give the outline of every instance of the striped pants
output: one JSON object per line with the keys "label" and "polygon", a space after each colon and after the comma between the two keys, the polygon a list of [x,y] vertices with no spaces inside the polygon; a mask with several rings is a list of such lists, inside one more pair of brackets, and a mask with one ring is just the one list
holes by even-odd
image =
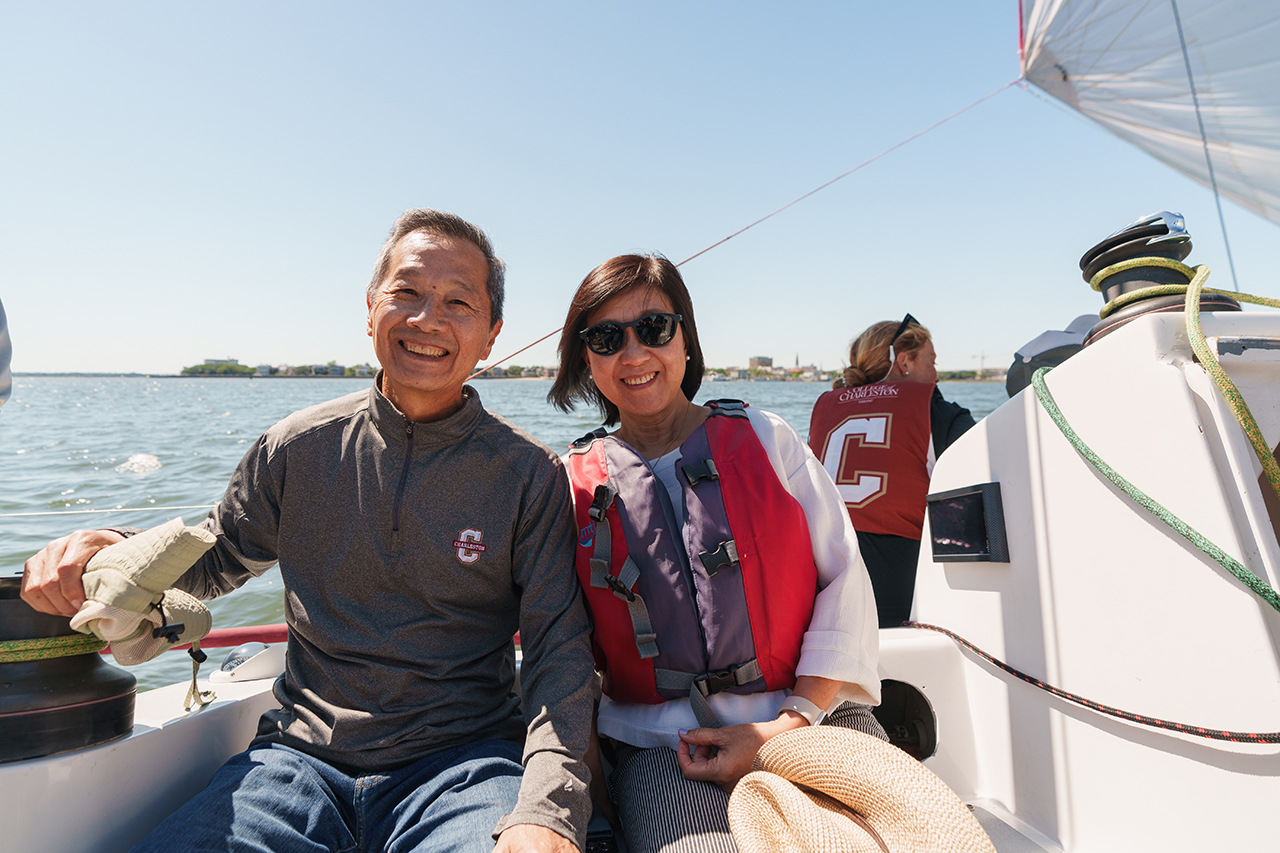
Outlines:
{"label": "striped pants", "polygon": [[[731,836],[727,814],[729,795],[714,784],[686,779],[681,773],[674,751],[666,747],[641,748],[617,742],[614,769],[608,780],[611,797],[615,803],[628,853],[737,853]],[[829,715],[821,724],[849,728],[887,740],[887,736],[868,706],[846,702]]]}

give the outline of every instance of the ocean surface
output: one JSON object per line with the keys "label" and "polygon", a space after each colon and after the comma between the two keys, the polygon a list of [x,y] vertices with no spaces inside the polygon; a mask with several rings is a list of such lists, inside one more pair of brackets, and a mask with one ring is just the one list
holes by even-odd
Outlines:
{"label": "ocean surface", "polygon": [[[250,445],[267,427],[293,411],[369,387],[370,379],[259,379],[15,376],[12,398],[0,409],[0,576],[21,575],[23,562],[50,541],[76,529],[111,526],[149,527],[179,516],[196,525],[220,497],[233,470]],[[600,424],[594,410],[564,414],[545,403],[551,380],[480,380],[475,383],[483,404],[558,451]],[[778,382],[706,382],[697,399],[736,398],[781,415],[806,439],[813,401],[830,386],[822,383]],[[278,570],[273,569],[230,595],[209,603],[216,628],[283,622],[283,597]],[[978,420],[1006,400],[1004,383],[961,382],[940,384],[945,397],[969,408]],[[191,677],[188,655],[175,651],[133,669],[143,690]],[[212,671],[230,651],[213,649],[201,673]]]}

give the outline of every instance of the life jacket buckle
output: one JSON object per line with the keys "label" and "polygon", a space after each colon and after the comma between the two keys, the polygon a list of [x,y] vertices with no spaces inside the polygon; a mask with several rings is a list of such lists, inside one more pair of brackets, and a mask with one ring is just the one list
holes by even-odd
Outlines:
{"label": "life jacket buckle", "polygon": [[590,446],[593,442],[606,436],[607,432],[604,427],[599,427],[585,435],[571,442],[571,448],[578,449],[584,448]]}
{"label": "life jacket buckle", "polygon": [[706,479],[714,481],[719,479],[719,475],[713,460],[708,458],[699,463],[683,466],[681,470],[691,487],[695,485],[702,479]]}
{"label": "life jacket buckle", "polygon": [[610,574],[606,574],[604,580],[609,587],[618,597],[626,599],[629,603],[635,601],[636,597],[635,593],[626,587],[617,576]]}
{"label": "life jacket buckle", "polygon": [[699,557],[709,577],[713,577],[720,569],[740,563],[735,540],[726,540],[713,552],[700,552]]}
{"label": "life jacket buckle", "polygon": [[593,501],[587,512],[589,518],[598,523],[604,521],[606,512],[618,492],[606,483],[596,486],[593,495]]}
{"label": "life jacket buckle", "polygon": [[723,670],[706,673],[695,678],[693,683],[697,690],[706,697],[739,685],[735,674],[741,665],[735,665]]}
{"label": "life jacket buckle", "polygon": [[745,410],[747,404],[742,401],[733,399],[719,399],[706,402],[706,405],[712,410],[710,415],[714,416],[718,415],[743,418],[747,418],[748,416]]}

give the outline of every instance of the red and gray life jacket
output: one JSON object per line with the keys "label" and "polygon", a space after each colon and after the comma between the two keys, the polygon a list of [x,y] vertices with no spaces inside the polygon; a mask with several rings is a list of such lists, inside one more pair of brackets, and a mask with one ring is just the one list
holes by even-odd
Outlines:
{"label": "red and gray life jacket", "polygon": [[593,642],[605,694],[620,702],[654,704],[688,695],[701,725],[720,725],[705,699],[716,692],[752,693],[793,687],[802,638],[812,615],[818,578],[804,509],[779,481],[740,401],[722,400],[708,403],[712,415],[682,443],[677,467],[684,504],[683,519],[677,519],[669,494],[642,456],[622,441],[599,430],[575,442],[566,460],[574,496],[578,535],[576,567],[594,625]]}

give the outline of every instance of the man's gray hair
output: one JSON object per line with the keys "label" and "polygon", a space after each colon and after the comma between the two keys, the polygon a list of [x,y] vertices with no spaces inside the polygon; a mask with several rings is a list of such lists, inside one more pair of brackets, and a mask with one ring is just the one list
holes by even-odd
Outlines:
{"label": "man's gray hair", "polygon": [[505,263],[496,255],[489,239],[481,229],[455,215],[432,209],[412,209],[401,215],[392,226],[389,236],[381,248],[367,292],[370,299],[390,270],[392,254],[398,242],[408,234],[420,232],[469,241],[483,253],[488,269],[486,288],[491,303],[490,316],[491,328],[503,319],[504,286],[505,282]]}

